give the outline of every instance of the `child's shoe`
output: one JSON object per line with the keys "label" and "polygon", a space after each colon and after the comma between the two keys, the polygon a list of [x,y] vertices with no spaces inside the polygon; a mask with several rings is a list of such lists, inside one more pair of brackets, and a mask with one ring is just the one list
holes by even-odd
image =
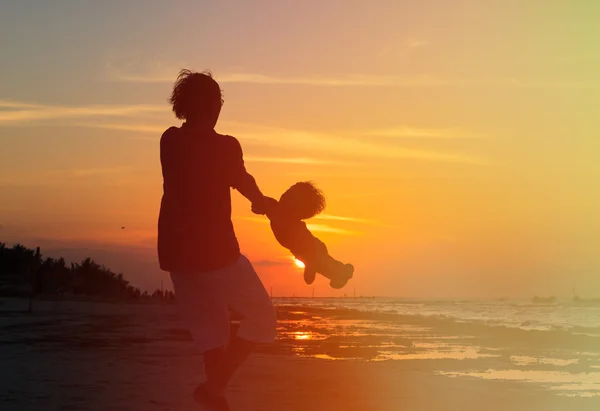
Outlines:
{"label": "child's shoe", "polygon": [[304,273],[304,277],[305,283],[309,285],[312,284],[315,280],[316,276],[316,272],[313,270],[306,268],[305,267]]}

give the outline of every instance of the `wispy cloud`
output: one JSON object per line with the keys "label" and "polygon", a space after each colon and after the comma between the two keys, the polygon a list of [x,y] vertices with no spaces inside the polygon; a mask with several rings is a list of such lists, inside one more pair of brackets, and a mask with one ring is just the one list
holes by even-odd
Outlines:
{"label": "wispy cloud", "polygon": [[255,262],[251,263],[255,266],[260,267],[271,267],[286,266],[290,265],[290,261],[288,257],[283,259],[271,260],[259,260]]}
{"label": "wispy cloud", "polygon": [[[349,230],[341,228],[335,227],[325,224],[318,224],[308,223],[307,227],[312,233],[319,232],[324,232],[331,233],[348,235],[352,235],[359,234],[357,231]],[[241,217],[237,219],[248,221],[255,222],[263,224],[269,224],[269,220],[265,217]]]}
{"label": "wispy cloud", "polygon": [[39,108],[41,106],[40,105],[32,103],[27,103],[10,100],[0,100],[0,108],[11,109],[35,108]]}
{"label": "wispy cloud", "polygon": [[[351,86],[356,87],[431,87],[449,85],[455,85],[453,81],[449,81],[426,75],[406,77],[397,76],[358,74],[332,77],[324,76],[282,76],[254,73],[238,73],[226,73],[222,74],[214,73],[215,79],[222,84],[231,84],[240,83],[274,85],[289,85],[335,87]],[[173,83],[178,69],[174,69],[164,73],[135,73],[127,74],[114,69],[109,72],[109,78],[114,81],[137,83]]]}
{"label": "wispy cloud", "polygon": [[[404,126],[379,130],[355,131],[341,131],[334,134],[274,127],[231,121],[223,121],[219,124],[226,129],[228,133],[238,136],[242,142],[251,142],[265,146],[299,150],[317,151],[328,156],[350,156],[354,159],[343,160],[327,158],[248,155],[244,158],[249,162],[278,163],[313,165],[339,165],[356,166],[364,162],[365,158],[408,158],[440,162],[463,163],[478,165],[490,165],[487,160],[458,154],[408,148],[392,144],[376,144],[356,137],[361,136],[405,137],[412,136],[442,138],[457,136],[464,138],[478,135],[455,129],[440,129],[420,128]],[[156,141],[167,125],[132,123],[79,122],[78,126],[128,131],[143,134],[152,134],[154,137],[138,137]]]}
{"label": "wispy cloud", "polygon": [[470,132],[454,128],[429,128],[405,126],[396,126],[387,128],[368,130],[364,134],[368,136],[396,138],[435,138],[448,139],[457,138],[461,139],[482,138],[487,137],[483,134]]}
{"label": "wispy cloud", "polygon": [[169,126],[168,124],[162,125],[132,123],[130,124],[120,123],[90,122],[78,122],[73,124],[74,126],[81,127],[97,128],[101,129],[136,132],[134,133],[152,134],[156,136],[151,139],[157,141],[160,136]]}
{"label": "wispy cloud", "polygon": [[[381,130],[326,133],[224,121],[220,124],[228,129],[229,134],[240,135],[240,139],[265,146],[324,153],[328,158],[313,156],[248,156],[247,161],[311,165],[356,165],[368,158],[375,159],[410,159],[478,165],[489,165],[489,162],[483,159],[458,153],[440,152],[403,147],[395,144],[378,144],[359,137],[378,135],[386,137],[397,136],[421,136],[438,137],[454,135],[467,136],[464,132],[453,130],[400,127]],[[119,130],[142,134],[154,134],[153,140],[157,140],[162,132],[167,128],[167,124],[145,123],[140,121],[141,116],[151,113],[164,113],[166,108],[161,105],[122,105],[56,106],[0,100],[0,125],[30,124],[40,121],[64,120],[71,126]],[[336,157],[354,157],[346,160],[331,159],[332,154]],[[126,122],[115,122],[114,118],[124,118]]]}
{"label": "wispy cloud", "polygon": [[315,217],[316,219],[329,220],[342,221],[349,222],[362,223],[371,224],[375,224],[378,222],[377,221],[369,219],[350,217],[340,216],[328,214],[320,214]]}
{"label": "wispy cloud", "polygon": [[[249,84],[313,86],[330,87],[393,87],[406,88],[461,87],[482,87],[540,89],[600,89],[600,82],[593,82],[568,79],[509,78],[483,77],[479,78],[471,77],[444,77],[443,75],[425,74],[410,76],[403,76],[379,74],[346,74],[333,77],[316,75],[312,76],[286,76],[246,72],[234,72],[232,73],[214,73],[215,79],[222,84],[244,83]],[[173,68],[168,70],[162,69],[158,72],[141,73],[139,72],[127,73],[112,67],[107,72],[107,77],[113,81],[140,83],[173,83],[179,68]],[[419,47],[427,43],[419,43],[419,39],[407,43],[407,47]]]}
{"label": "wispy cloud", "polygon": [[236,123],[229,123],[228,125],[231,131],[245,140],[271,146],[277,146],[296,149],[319,151],[329,154],[334,153],[338,156],[350,156],[356,159],[418,159],[418,160],[469,164],[476,165],[490,165],[489,161],[484,159],[455,153],[439,152],[409,148],[393,144],[377,144],[354,137],[338,135],[301,130],[285,129]]}
{"label": "wispy cloud", "polygon": [[89,168],[81,168],[58,170],[50,170],[46,172],[48,175],[52,175],[61,177],[74,178],[85,178],[97,176],[102,176],[120,174],[132,171],[132,167],[120,166],[115,166],[113,167]]}
{"label": "wispy cloud", "polygon": [[388,195],[388,193],[384,191],[373,191],[369,192],[354,192],[342,194],[337,194],[337,198],[349,199],[364,198],[379,198],[384,197]]}
{"label": "wispy cloud", "polygon": [[354,235],[359,234],[357,231],[349,230],[341,228],[335,227],[330,226],[325,224],[316,224],[310,223],[312,224],[307,224],[307,228],[312,232],[316,232],[331,233],[349,235]]}
{"label": "wispy cloud", "polygon": [[338,165],[355,166],[359,164],[355,163],[351,163],[342,161],[313,158],[303,157],[279,157],[257,156],[245,156],[245,161],[250,162],[273,163],[285,163],[289,164],[312,165]]}
{"label": "wispy cloud", "polygon": [[383,46],[378,52],[378,56],[388,60],[388,59],[405,58],[409,57],[412,52],[429,44],[429,42],[423,38],[419,38],[411,37],[413,38],[408,38],[401,41],[391,42]]}
{"label": "wispy cloud", "polygon": [[422,38],[410,38],[405,41],[405,44],[406,48],[410,49],[410,50],[418,48],[423,47],[429,44],[430,43],[426,40]]}
{"label": "wispy cloud", "polygon": [[133,105],[84,105],[80,106],[48,105],[21,102],[7,101],[0,101],[0,125],[47,120],[54,120],[101,117],[126,117],[150,113],[165,112],[165,106],[139,104]]}
{"label": "wispy cloud", "polygon": [[137,170],[128,166],[112,166],[110,167],[69,168],[65,169],[53,169],[28,173],[14,174],[4,177],[0,175],[0,184],[9,185],[43,185],[52,184],[56,185],[72,183],[76,181],[84,181],[88,179],[104,180],[111,185],[120,185],[129,183],[133,181],[131,174]]}
{"label": "wispy cloud", "polygon": [[[449,138],[485,138],[485,134],[467,131],[456,128],[435,128],[419,127],[404,125],[392,127],[362,131],[353,130],[352,132],[344,131],[338,132],[342,136],[349,134],[378,137],[401,138]],[[155,134],[163,132],[168,126],[167,124],[160,125],[136,123],[123,123],[89,122],[85,122],[75,123],[76,126],[119,130]],[[267,129],[273,132],[286,132],[287,130],[242,123],[222,121],[220,124],[232,128],[256,128]],[[300,158],[296,160],[281,162],[295,162],[319,164],[341,164],[338,160],[331,160],[307,158]],[[276,162],[273,158],[267,157],[254,157],[253,161],[260,162]]]}
{"label": "wispy cloud", "polygon": [[[365,74],[343,75],[338,77],[316,76],[282,76],[251,73],[214,74],[215,79],[221,84],[233,84],[238,83],[253,84],[276,85],[316,86],[327,87],[401,87],[405,88],[414,87],[468,86],[483,85],[487,82],[473,80],[447,79],[428,75],[408,76],[374,75]],[[120,74],[115,76],[112,80],[136,83],[173,83],[175,71],[167,75],[143,74]]]}

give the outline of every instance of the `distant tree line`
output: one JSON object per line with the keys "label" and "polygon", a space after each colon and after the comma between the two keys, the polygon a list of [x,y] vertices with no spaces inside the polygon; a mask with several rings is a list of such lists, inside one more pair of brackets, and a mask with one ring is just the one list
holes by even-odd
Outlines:
{"label": "distant tree line", "polygon": [[39,247],[34,250],[19,244],[9,247],[0,242],[0,296],[29,297],[57,297],[61,298],[78,297],[123,301],[150,301],[173,302],[174,294],[170,291],[164,291],[158,288],[151,294],[131,285],[124,277],[122,273],[115,273],[103,265],[97,263],[89,257],[78,263],[67,263],[64,258],[43,257]]}

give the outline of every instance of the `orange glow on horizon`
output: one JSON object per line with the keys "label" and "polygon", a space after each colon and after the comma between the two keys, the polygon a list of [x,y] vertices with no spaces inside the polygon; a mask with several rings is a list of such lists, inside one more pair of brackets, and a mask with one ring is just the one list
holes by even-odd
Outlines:
{"label": "orange glow on horizon", "polygon": [[[498,5],[466,7],[459,15],[452,8],[418,3],[408,12],[403,2],[383,1],[346,7],[334,2],[298,2],[296,7],[272,0],[253,6],[257,17],[246,29],[265,40],[247,44],[222,35],[198,52],[190,53],[189,44],[163,36],[156,45],[152,23],[135,25],[136,35],[114,43],[114,33],[129,33],[133,23],[126,17],[108,25],[96,25],[91,14],[84,16],[94,28],[93,45],[69,23],[73,7],[61,3],[57,16],[66,20],[50,49],[39,38],[48,28],[35,26],[15,39],[6,59],[15,67],[31,67],[33,57],[50,55],[52,67],[45,81],[53,87],[36,87],[28,70],[17,70],[3,78],[0,100],[0,240],[9,247],[20,243],[33,250],[40,245],[43,256],[79,261],[89,256],[124,276],[132,285],[152,291],[170,278],[159,266],[157,255],[157,223],[163,190],[159,142],[165,129],[182,126],[166,102],[180,69],[211,70],[226,99],[215,131],[238,138],[246,168],[265,195],[277,200],[294,183],[312,180],[327,198],[324,212],[304,221],[309,232],[325,244],[331,257],[357,269],[352,280],[344,289],[332,289],[323,275],[309,285],[303,279],[304,264],[276,240],[267,216],[253,213],[250,201],[237,190],[231,190],[231,216],[240,251],[249,258],[267,289],[278,296],[340,297],[346,294],[416,298],[531,298],[535,295],[571,299],[574,286],[581,298],[600,298],[600,218],[600,191],[591,189],[600,178],[598,123],[593,105],[599,93],[594,40],[600,32],[593,1],[574,9],[562,1],[540,14],[532,7]],[[137,10],[115,5],[102,10],[108,15],[129,13],[151,23],[169,13],[163,31],[181,38],[204,38],[206,26],[176,23],[198,10],[162,2],[160,6]],[[239,30],[237,19],[246,16],[246,1],[233,17],[220,1],[202,11],[205,19],[223,19],[224,30]],[[84,70],[69,62],[101,55]],[[270,21],[283,21],[272,47]],[[44,13],[20,5],[18,14]],[[512,16],[509,36],[497,35],[506,31],[506,16]],[[318,24],[319,16],[337,16],[325,25]],[[166,45],[168,51],[156,62],[156,50]],[[420,19],[433,18],[437,24],[411,24]],[[561,30],[558,34],[549,18],[560,20]],[[315,28],[299,37],[297,27]],[[279,44],[294,44],[294,51],[279,48]],[[355,36],[358,21],[362,35]]]}

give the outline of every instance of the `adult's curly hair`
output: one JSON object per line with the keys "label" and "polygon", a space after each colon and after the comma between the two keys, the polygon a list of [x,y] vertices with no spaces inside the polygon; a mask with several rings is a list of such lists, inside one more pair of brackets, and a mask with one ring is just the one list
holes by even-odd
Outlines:
{"label": "adult's curly hair", "polygon": [[280,198],[280,203],[287,211],[295,217],[301,220],[308,219],[315,216],[323,211],[326,206],[326,200],[323,192],[319,189],[310,181],[296,183],[288,189]]}
{"label": "adult's curly hair", "polygon": [[212,74],[209,70],[201,72],[194,72],[188,69],[182,69],[179,73],[171,94],[169,101],[176,117],[183,120],[204,115],[212,110],[216,102],[223,104],[223,100],[222,91],[218,83],[213,79]]}

